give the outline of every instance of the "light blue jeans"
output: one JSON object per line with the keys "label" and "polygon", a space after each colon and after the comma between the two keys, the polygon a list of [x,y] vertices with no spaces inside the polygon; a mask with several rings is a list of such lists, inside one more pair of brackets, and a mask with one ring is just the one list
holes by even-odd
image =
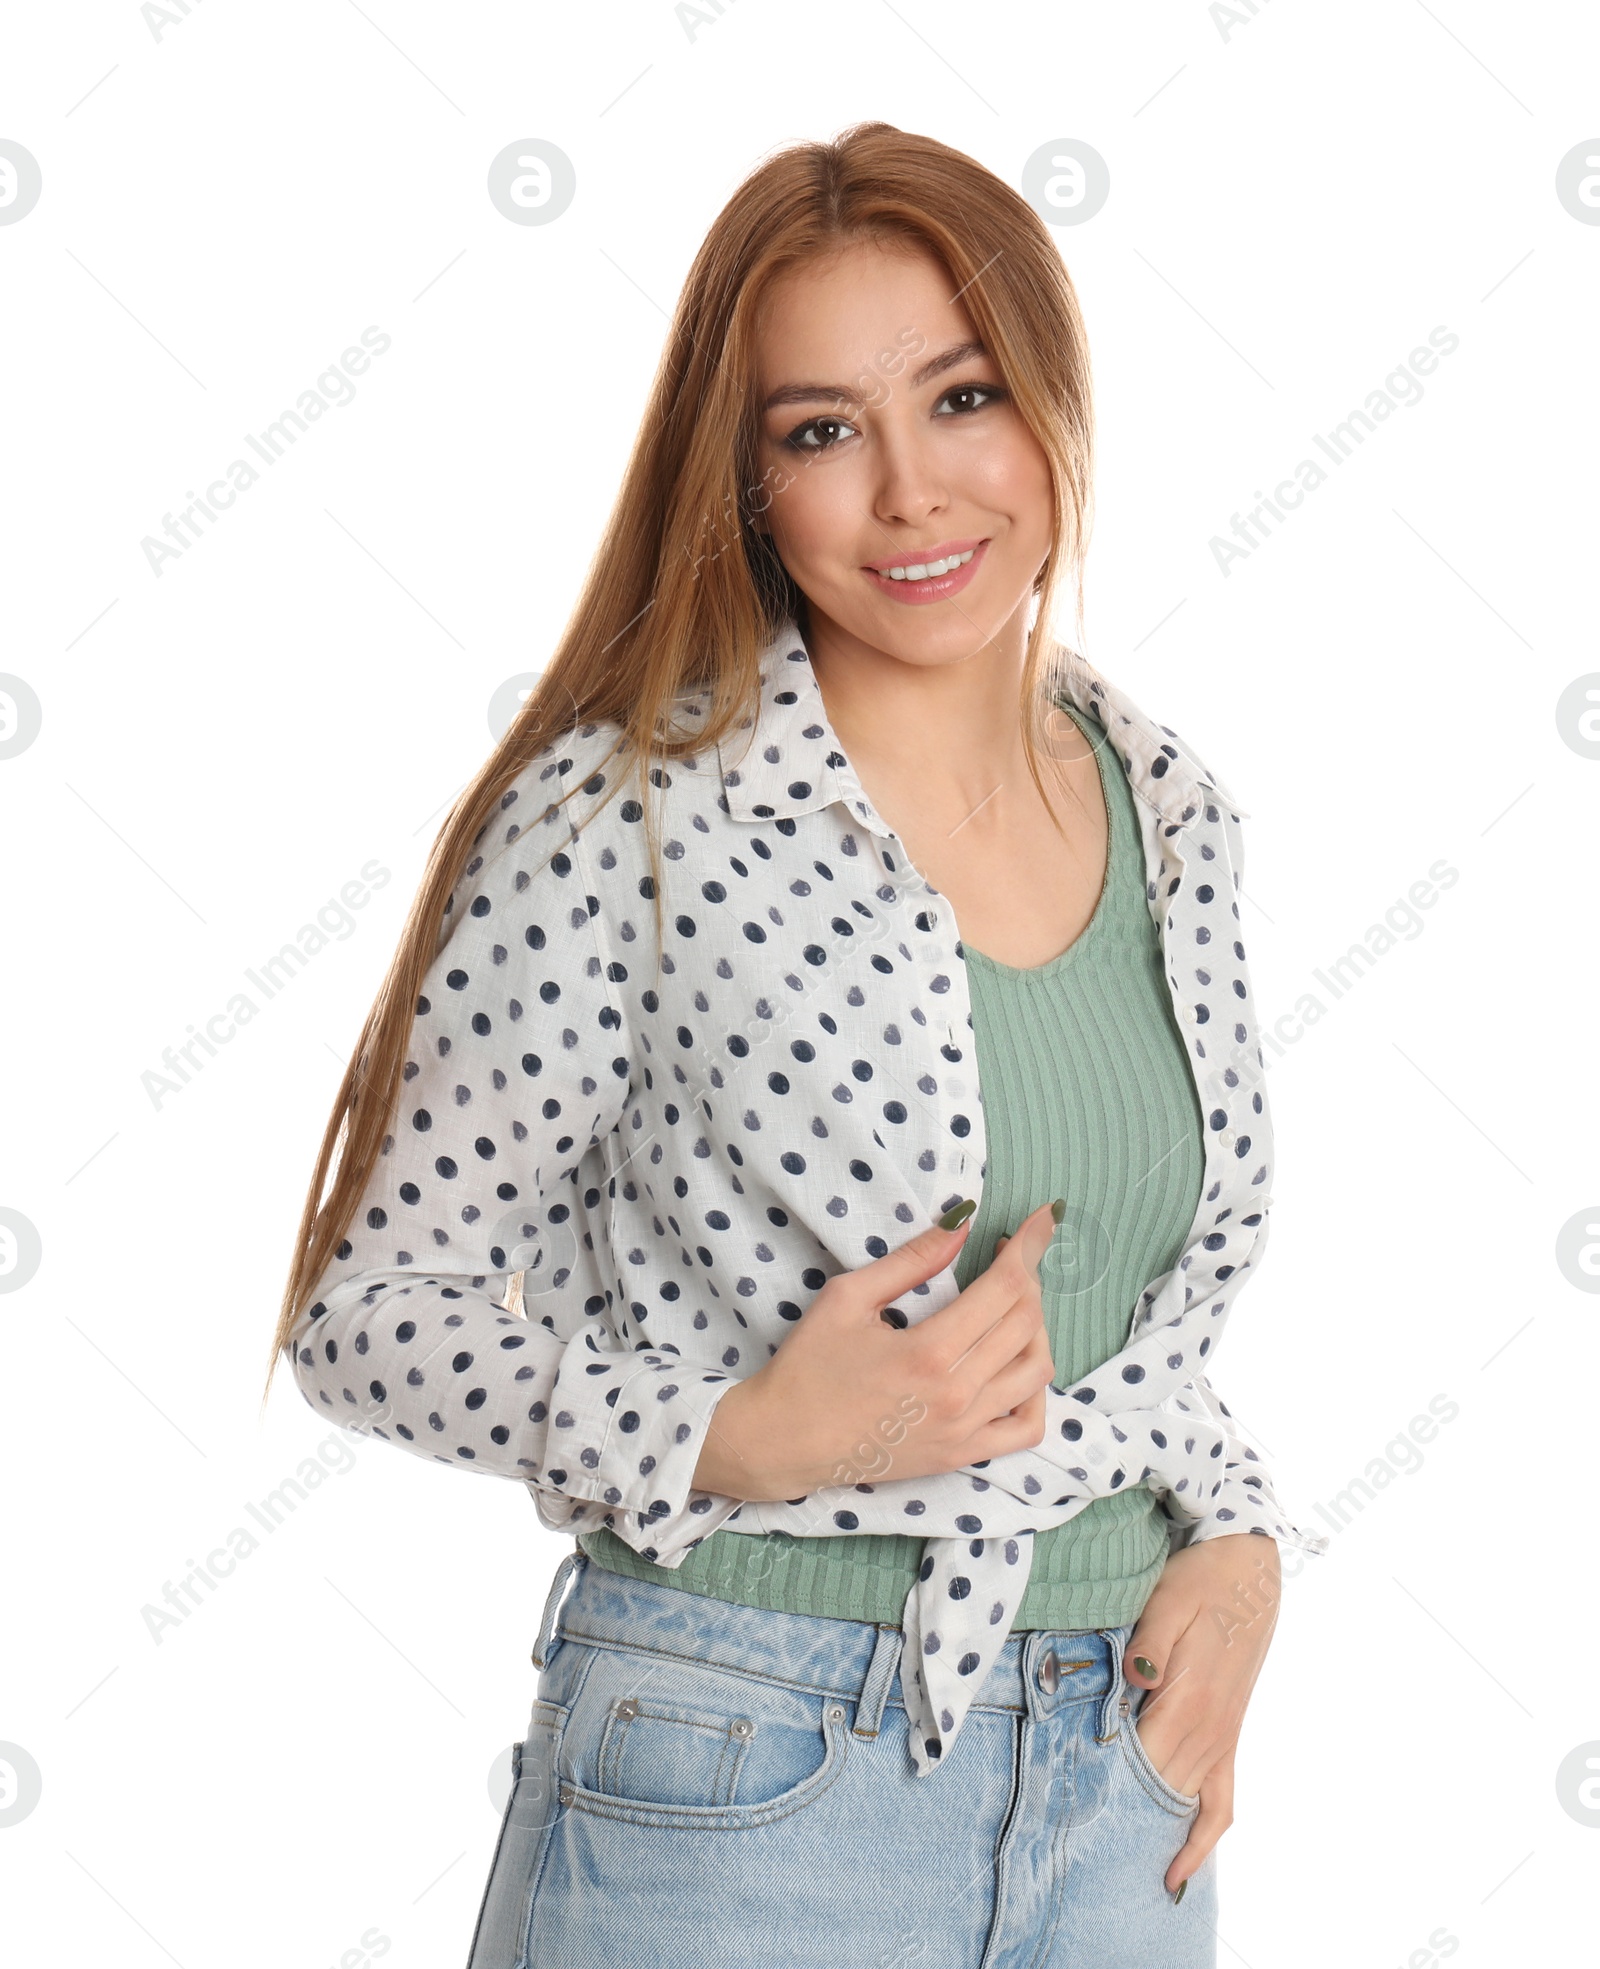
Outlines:
{"label": "light blue jeans", "polygon": [[900,1627],[757,1609],[607,1572],[576,1550],[557,1567],[533,1656],[540,1675],[467,1966],[474,1969],[991,1969],[1215,1969],[1216,1853],[1209,1855],[1175,1904],[1162,1876],[1187,1837],[1199,1800],[1171,1788],[1152,1767],[1133,1726],[1144,1694],[1121,1674],[1130,1628],[1014,1632],[977,1695],[947,1756],[926,1779],[914,1774],[899,1679]]}

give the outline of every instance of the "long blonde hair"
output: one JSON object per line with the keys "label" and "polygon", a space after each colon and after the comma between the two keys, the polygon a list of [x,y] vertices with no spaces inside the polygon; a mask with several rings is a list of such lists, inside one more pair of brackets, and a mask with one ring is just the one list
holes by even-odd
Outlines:
{"label": "long blonde hair", "polygon": [[[614,724],[625,770],[610,776],[612,795],[635,770],[645,819],[660,948],[661,888],[659,837],[645,788],[650,766],[706,749],[733,732],[759,701],[758,656],[786,617],[806,633],[806,602],[755,521],[767,500],[757,479],[756,324],[765,292],[782,273],[863,239],[930,253],[942,263],[1024,420],[1048,456],[1055,497],[1052,547],[1035,586],[1038,604],[1024,662],[1022,732],[1030,772],[1043,795],[1036,710],[1056,671],[1050,624],[1063,564],[1074,572],[1077,625],[1083,617],[1082,563],[1091,511],[1092,411],[1089,352],[1075,292],[1051,233],[1022,196],[970,157],[933,139],[870,120],[828,141],[783,147],[747,176],[714,221],[687,275],[620,491],[569,624],[534,689],[439,831],[392,960],[335,1097],[301,1216],[262,1400],[299,1316],[356,1211],[393,1119],[415,1010],[453,890],[509,787],[546,745],[590,721]],[[675,696],[709,686],[709,703],[688,732],[669,714]],[[340,1164],[329,1196],[320,1202],[335,1150]]]}

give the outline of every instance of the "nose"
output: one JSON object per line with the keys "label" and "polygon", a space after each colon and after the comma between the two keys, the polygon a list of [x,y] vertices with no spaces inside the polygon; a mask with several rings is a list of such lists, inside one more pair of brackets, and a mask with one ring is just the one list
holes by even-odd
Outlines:
{"label": "nose", "polygon": [[949,507],[949,490],[925,437],[911,427],[880,428],[878,451],[880,477],[874,504],[874,516],[886,529],[898,526],[925,532],[929,518]]}

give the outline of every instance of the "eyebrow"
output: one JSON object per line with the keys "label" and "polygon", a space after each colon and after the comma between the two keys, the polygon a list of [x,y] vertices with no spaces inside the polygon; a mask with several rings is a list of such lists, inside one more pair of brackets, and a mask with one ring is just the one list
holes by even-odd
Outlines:
{"label": "eyebrow", "polygon": [[[848,387],[815,383],[799,383],[781,386],[764,401],[763,410],[820,400],[851,403],[859,401]],[[974,340],[953,345],[930,359],[910,375],[909,384],[914,389],[951,369],[973,360],[987,358],[988,352],[982,342]]]}

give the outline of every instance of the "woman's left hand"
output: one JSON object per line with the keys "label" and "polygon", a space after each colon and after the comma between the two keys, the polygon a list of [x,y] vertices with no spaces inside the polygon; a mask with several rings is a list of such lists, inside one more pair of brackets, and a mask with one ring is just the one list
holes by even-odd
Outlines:
{"label": "woman's left hand", "polygon": [[1143,1748],[1166,1783],[1201,1800],[1188,1838],[1164,1875],[1167,1889],[1179,1893],[1233,1821],[1235,1751],[1246,1708],[1275,1627],[1281,1589],[1278,1543],[1270,1535],[1224,1534],[1176,1550],[1171,1555],[1126,1645],[1123,1674],[1130,1684],[1158,1692],[1147,1697],[1135,1726]]}

